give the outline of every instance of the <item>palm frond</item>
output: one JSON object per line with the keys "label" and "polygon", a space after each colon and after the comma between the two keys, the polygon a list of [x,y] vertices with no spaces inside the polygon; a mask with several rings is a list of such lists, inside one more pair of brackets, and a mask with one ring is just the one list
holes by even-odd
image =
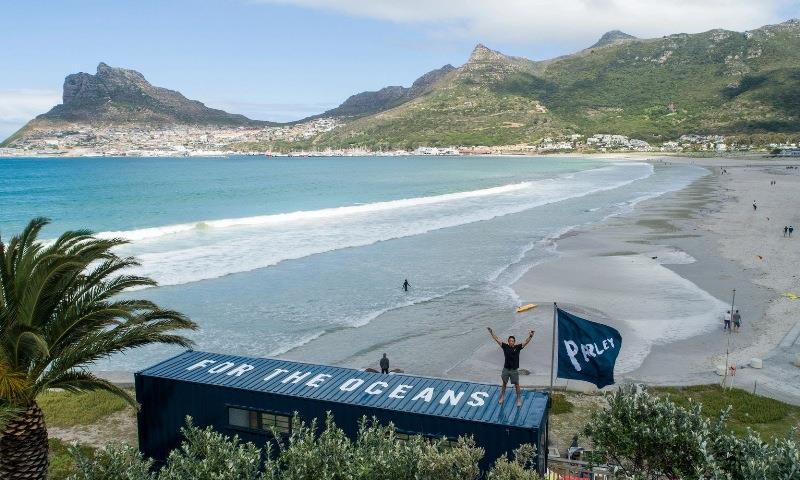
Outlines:
{"label": "palm frond", "polygon": [[86,367],[101,359],[145,345],[160,343],[190,347],[193,343],[178,331],[196,329],[197,325],[178,312],[162,309],[152,301],[139,299],[118,299],[120,294],[135,287],[157,285],[152,279],[126,273],[130,269],[139,265],[135,258],[119,256],[112,250],[128,242],[123,239],[96,239],[89,230],[67,231],[45,246],[38,239],[38,235],[49,222],[43,218],[36,218],[6,245],[0,242],[0,369],[0,402],[23,407],[45,389],[56,387],[72,390],[101,389],[111,391],[132,402],[125,392],[85,371]]}

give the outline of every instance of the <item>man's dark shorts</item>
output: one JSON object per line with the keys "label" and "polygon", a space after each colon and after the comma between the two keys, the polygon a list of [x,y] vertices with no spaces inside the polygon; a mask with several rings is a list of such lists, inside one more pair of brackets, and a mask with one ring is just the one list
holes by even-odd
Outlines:
{"label": "man's dark shorts", "polygon": [[519,383],[519,374],[517,369],[511,369],[503,368],[501,375],[502,382],[506,383],[510,380],[511,384],[518,385]]}

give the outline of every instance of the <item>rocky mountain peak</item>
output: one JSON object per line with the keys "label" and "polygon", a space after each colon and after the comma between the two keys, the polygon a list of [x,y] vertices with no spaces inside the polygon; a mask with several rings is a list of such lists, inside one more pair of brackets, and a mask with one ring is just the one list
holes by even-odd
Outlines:
{"label": "rocky mountain peak", "polygon": [[508,57],[500,52],[490,49],[483,44],[479,43],[473,50],[467,62],[468,63],[483,63],[506,60]]}
{"label": "rocky mountain peak", "polygon": [[411,90],[418,91],[424,90],[431,86],[445,75],[457,69],[452,64],[447,64],[438,69],[427,72],[415,80],[411,86]]}
{"label": "rocky mountain peak", "polygon": [[416,79],[410,87],[396,86],[388,86],[376,91],[366,91],[351,96],[336,108],[329,110],[320,115],[307,118],[311,119],[321,117],[358,117],[383,111],[390,109],[412,100],[425,93],[445,75],[455,70],[452,65],[448,64],[440,68],[430,71]]}
{"label": "rocky mountain peak", "polygon": [[637,37],[628,34],[619,30],[614,30],[604,33],[599,40],[593,45],[589,48],[596,48],[617,43],[622,41],[631,40],[637,39]]}
{"label": "rocky mountain peak", "polygon": [[76,122],[103,123],[168,123],[257,125],[266,123],[251,120],[241,115],[236,115],[207,107],[201,102],[188,99],[176,91],[154,86],[148,82],[142,74],[135,70],[113,67],[101,61],[94,75],[84,72],[68,75],[65,79],[63,87],[63,103],[55,107],[47,113],[39,116],[40,120]]}

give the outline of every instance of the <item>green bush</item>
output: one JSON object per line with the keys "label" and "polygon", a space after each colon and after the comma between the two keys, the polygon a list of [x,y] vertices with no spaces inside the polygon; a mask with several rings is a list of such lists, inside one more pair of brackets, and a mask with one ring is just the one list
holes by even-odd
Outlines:
{"label": "green bush", "polygon": [[92,455],[87,455],[85,451],[74,445],[69,449],[75,460],[77,473],[69,476],[69,480],[155,480],[156,476],[151,471],[153,461],[144,458],[138,450],[130,446],[113,444],[97,451]]}
{"label": "green bush", "polygon": [[230,438],[214,431],[211,427],[200,429],[192,425],[191,418],[187,418],[187,425],[181,430],[185,439],[180,448],[172,451],[167,458],[166,465],[159,473],[158,480],[183,480],[188,479],[221,480],[233,479],[242,480],[257,480],[260,475],[261,450],[251,443],[242,443],[237,436]]}
{"label": "green bush", "polygon": [[317,436],[316,422],[312,421],[309,425],[295,420],[288,442],[280,448],[277,460],[267,464],[268,477],[283,480],[372,480],[378,479],[409,480],[428,478],[447,480],[475,479],[479,472],[477,465],[484,451],[476,447],[471,439],[461,438],[453,446],[445,439],[426,439],[420,436],[413,436],[400,441],[393,425],[382,425],[374,418],[361,420],[357,439],[352,442],[334,422],[333,417],[328,415],[324,431]]}
{"label": "green bush", "polygon": [[691,402],[685,407],[679,406],[670,400],[651,395],[641,387],[625,387],[610,396],[608,409],[594,413],[584,430],[596,449],[605,453],[610,463],[616,465],[625,478],[698,478],[736,480],[800,479],[800,451],[795,431],[788,438],[779,438],[769,443],[763,442],[758,435],[751,431],[743,437],[730,433],[726,425],[730,412],[729,407],[712,419],[704,415],[700,406]]}
{"label": "green bush", "polygon": [[291,434],[288,441],[288,445],[282,448],[277,462],[278,470],[272,469],[274,477],[284,480],[345,480],[352,463],[352,447],[351,442],[344,432],[335,425],[330,414],[326,419],[326,427],[320,435],[316,436],[316,421],[312,421],[308,426],[299,421],[294,421]]}
{"label": "green bush", "polygon": [[[318,434],[316,421],[307,424],[295,419],[291,435],[279,442],[268,442],[263,449],[251,443],[244,443],[237,437],[229,438],[209,428],[201,429],[192,425],[190,417],[182,431],[185,439],[180,448],[171,452],[159,473],[152,473],[153,462],[142,457],[136,449],[127,446],[111,445],[89,456],[74,446],[71,450],[76,462],[78,473],[70,476],[70,480],[180,480],[187,479],[210,480],[417,480],[426,479],[449,480],[474,480],[480,473],[478,464],[484,453],[470,438],[460,438],[454,442],[447,439],[431,439],[420,436],[400,437],[392,424],[382,425],[374,418],[361,420],[358,438],[354,441],[348,438],[328,415],[324,430]],[[515,460],[512,469],[525,472],[526,465]],[[536,477],[503,475],[497,479],[514,478],[527,479]]]}
{"label": "green bush", "polygon": [[508,460],[507,456],[504,455],[496,461],[494,466],[487,475],[487,480],[540,480],[538,473],[533,469],[536,452],[535,446],[526,443],[514,451],[513,460]]}
{"label": "green bush", "polygon": [[[316,420],[308,424],[295,419],[291,434],[277,442],[267,443],[263,448],[214,432],[210,427],[203,429],[193,426],[190,418],[182,432],[186,441],[168,456],[165,467],[158,473],[152,473],[152,462],[130,447],[112,445],[90,454],[72,447],[78,473],[71,475],[69,480],[177,480],[182,479],[225,480],[475,480],[480,474],[478,464],[484,453],[471,438],[460,438],[456,441],[399,435],[392,424],[382,425],[374,418],[361,420],[357,438],[351,441],[328,415],[323,431],[318,432]],[[800,479],[800,445],[796,431],[787,437],[765,442],[752,431],[743,437],[732,433],[725,427],[729,411],[709,419],[695,403],[684,407],[635,387],[625,387],[610,396],[608,408],[594,413],[584,432],[591,440],[596,451],[604,453],[606,461],[617,469],[622,478],[746,480]],[[536,450],[529,444],[515,450],[512,459],[502,456],[486,474],[486,480],[540,480],[535,470]]]}

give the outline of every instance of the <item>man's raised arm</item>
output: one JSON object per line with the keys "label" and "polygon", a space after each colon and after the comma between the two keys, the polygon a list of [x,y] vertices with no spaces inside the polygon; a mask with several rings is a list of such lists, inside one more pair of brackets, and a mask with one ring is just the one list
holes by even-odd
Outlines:
{"label": "man's raised arm", "polygon": [[524,342],[522,346],[524,348],[527,346],[532,339],[535,333],[535,331],[533,330],[531,330],[527,338]]}
{"label": "man's raised arm", "polygon": [[499,345],[502,346],[502,342],[494,333],[491,327],[487,327],[487,329],[489,332],[494,341]]}

